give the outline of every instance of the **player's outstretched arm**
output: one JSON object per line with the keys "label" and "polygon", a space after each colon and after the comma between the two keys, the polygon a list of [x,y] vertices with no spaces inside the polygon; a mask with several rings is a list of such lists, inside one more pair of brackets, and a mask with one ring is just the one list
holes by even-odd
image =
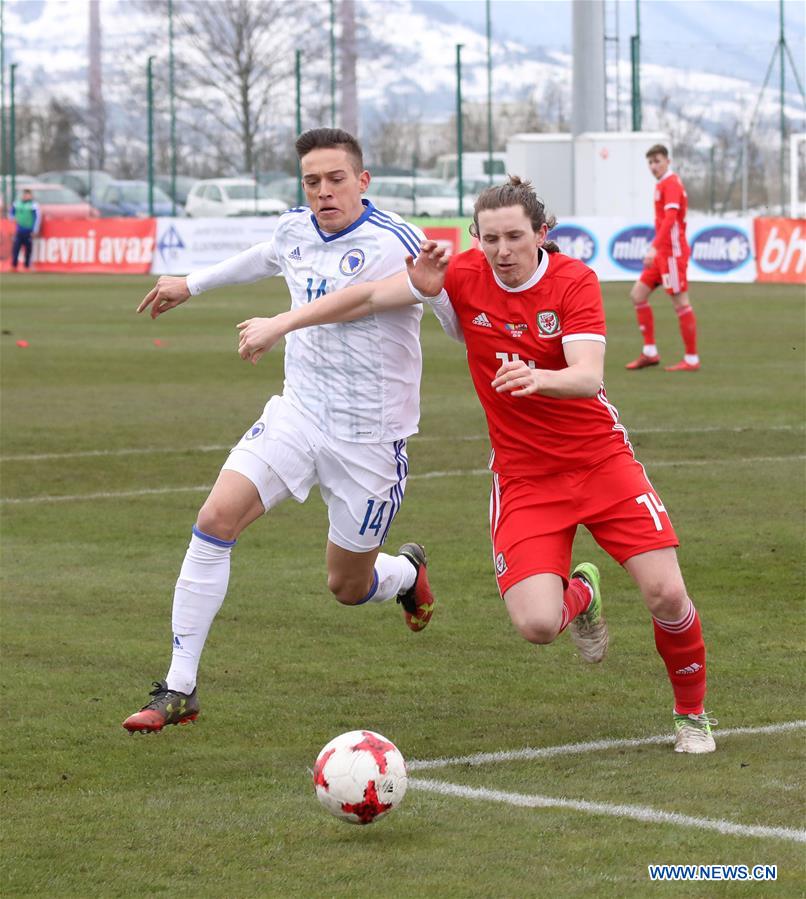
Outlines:
{"label": "player's outstretched arm", "polygon": [[376,312],[389,310],[418,302],[408,287],[405,273],[401,273],[381,281],[361,283],[332,293],[326,294],[312,302],[268,318],[254,318],[238,323],[239,337],[238,354],[245,360],[255,363],[289,332],[310,326],[351,321]]}
{"label": "player's outstretched arm", "polygon": [[187,277],[167,276],[161,276],[158,280],[156,286],[146,295],[137,308],[137,313],[144,312],[150,305],[151,309],[150,315],[153,319],[186,301],[191,295],[187,285]]}
{"label": "player's outstretched arm", "polygon": [[416,265],[411,257],[406,259],[407,273],[401,273],[380,281],[360,283],[322,296],[312,302],[270,318],[254,318],[238,323],[239,337],[238,354],[245,360],[255,363],[283,337],[292,331],[311,326],[352,321],[373,314],[384,312],[421,302],[412,293],[408,283],[410,277],[414,283],[415,272],[424,266],[417,276],[416,289],[426,296],[433,296],[440,293],[444,279],[444,269],[447,264],[446,252],[433,241],[424,241]]}

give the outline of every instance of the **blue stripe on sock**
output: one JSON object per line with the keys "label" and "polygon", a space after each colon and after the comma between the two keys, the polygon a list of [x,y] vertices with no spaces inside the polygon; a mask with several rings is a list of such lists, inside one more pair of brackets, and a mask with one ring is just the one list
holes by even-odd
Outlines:
{"label": "blue stripe on sock", "polygon": [[200,539],[213,545],[225,548],[231,547],[236,544],[236,540],[226,541],[207,534],[202,531],[194,524],[192,528],[192,533]]}
{"label": "blue stripe on sock", "polygon": [[379,582],[378,574],[376,568],[374,572],[372,585],[371,585],[370,589],[365,597],[358,601],[355,605],[360,605],[365,603],[369,601],[375,594],[377,590]]}

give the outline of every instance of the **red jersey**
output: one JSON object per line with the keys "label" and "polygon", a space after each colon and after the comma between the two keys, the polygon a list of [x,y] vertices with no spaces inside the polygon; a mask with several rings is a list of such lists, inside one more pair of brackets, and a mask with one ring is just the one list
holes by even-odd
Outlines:
{"label": "red jersey", "polygon": [[662,256],[688,256],[689,250],[686,238],[687,195],[679,175],[667,169],[666,174],[657,181],[654,194],[655,228],[656,233],[652,244]]}
{"label": "red jersey", "polygon": [[498,392],[490,385],[503,362],[523,360],[532,368],[559,370],[567,367],[562,344],[581,339],[605,342],[605,318],[599,282],[594,272],[581,262],[559,253],[550,254],[541,250],[536,274],[519,289],[505,288],[495,277],[481,250],[473,249],[450,258],[444,285],[464,332],[469,369],[486,416],[493,451],[489,467],[505,476],[536,476],[592,465],[620,452],[632,452],[624,427],[619,423],[617,410],[608,402],[603,385],[595,398],[558,399],[537,394],[521,397]]}

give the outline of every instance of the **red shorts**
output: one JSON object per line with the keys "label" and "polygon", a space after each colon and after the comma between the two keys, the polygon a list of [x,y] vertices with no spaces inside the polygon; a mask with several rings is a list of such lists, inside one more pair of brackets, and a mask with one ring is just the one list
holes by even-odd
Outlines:
{"label": "red shorts", "polygon": [[620,564],[637,554],[661,548],[678,546],[678,540],[666,510],[647,477],[643,467],[626,449],[598,464],[538,478],[508,477],[494,473],[490,505],[491,531],[495,569],[501,596],[515,584],[533,575],[544,573],[556,573],[567,583],[571,565],[572,547],[578,525],[584,525],[603,549]]}
{"label": "red shorts", "polygon": [[657,253],[652,264],[644,268],[640,276],[639,280],[653,290],[661,284],[669,295],[675,295],[687,291],[688,287],[687,278],[687,271],[689,255],[669,256]]}

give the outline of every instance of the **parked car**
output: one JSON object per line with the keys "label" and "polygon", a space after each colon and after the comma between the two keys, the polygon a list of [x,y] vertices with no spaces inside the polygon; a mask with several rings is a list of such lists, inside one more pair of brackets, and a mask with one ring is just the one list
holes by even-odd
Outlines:
{"label": "parked car", "polygon": [[[102,216],[109,217],[148,217],[150,213],[149,200],[149,186],[147,181],[137,180],[116,180],[108,183],[96,204]],[[171,216],[173,212],[173,201],[155,184],[153,196],[153,215],[158,216]],[[184,216],[184,211],[181,206],[177,206],[177,216]]]}
{"label": "parked car", "polygon": [[[32,190],[34,201],[39,204],[43,219],[54,219],[85,218],[98,215],[98,211],[93,206],[70,189],[57,184],[42,183],[37,181],[27,181],[15,180],[15,186],[16,192],[15,201],[21,199],[22,190]],[[2,208],[2,200],[0,196],[0,208]],[[5,209],[1,212],[5,217]]]}
{"label": "parked car", "polygon": [[72,190],[81,197],[87,199],[91,202],[99,197],[107,185],[113,180],[113,176],[106,172],[100,170],[74,169],[47,172],[37,176],[37,180],[44,183],[60,184]]}
{"label": "parked car", "polygon": [[[199,179],[189,176],[177,175],[176,180],[176,202],[183,206],[186,204],[188,195],[193,186],[197,183]],[[172,197],[172,179],[171,175],[157,175],[154,180],[156,185],[170,197]]]}
{"label": "parked car", "polygon": [[205,179],[196,183],[189,193],[186,206],[187,215],[194,217],[214,217],[278,215],[286,211],[288,207],[286,203],[273,197],[266,186],[246,178]]}
{"label": "parked car", "polygon": [[458,210],[458,199],[455,192],[452,193],[447,182],[437,179],[421,177],[398,177],[381,176],[372,178],[365,196],[379,209],[390,211],[405,217],[419,215],[437,217],[456,215]]}
{"label": "parked car", "polygon": [[[492,185],[502,185],[506,180],[506,176],[500,175],[494,175],[492,181],[487,177],[463,177],[463,193],[466,195],[470,194],[475,197],[488,187]],[[458,179],[454,178],[449,183],[453,191],[456,191]]]}
{"label": "parked car", "polygon": [[307,201],[304,194],[298,195],[298,187],[300,183],[296,177],[283,175],[275,178],[269,181],[261,181],[270,196],[283,202],[287,208],[293,208],[299,205],[307,205]]}
{"label": "parked car", "polygon": [[455,190],[451,190],[448,183],[439,179],[432,179],[418,178],[415,183],[414,215],[438,217],[454,216],[458,214],[458,198]]}

